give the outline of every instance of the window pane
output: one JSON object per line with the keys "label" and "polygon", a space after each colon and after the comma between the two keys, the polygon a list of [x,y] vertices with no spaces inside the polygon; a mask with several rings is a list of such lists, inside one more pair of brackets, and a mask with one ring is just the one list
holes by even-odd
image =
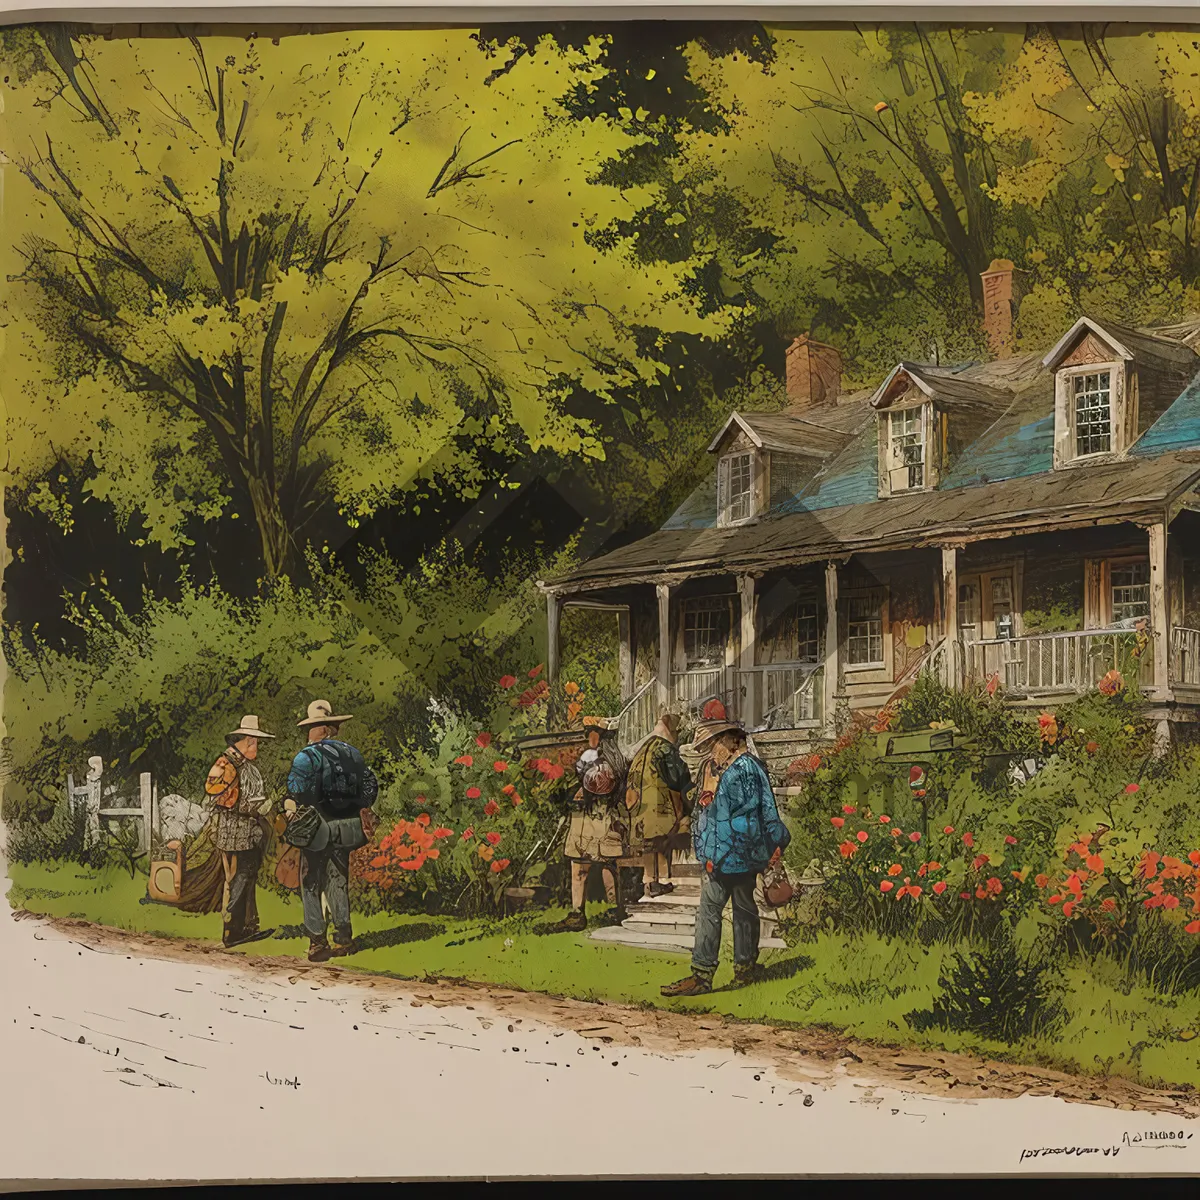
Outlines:
{"label": "window pane", "polygon": [[1080,456],[1108,452],[1111,448],[1111,387],[1110,372],[1082,374],[1073,376],[1076,444],[1076,454]]}
{"label": "window pane", "polygon": [[734,456],[729,462],[729,511],[728,518],[732,521],[743,520],[754,515],[753,494],[753,456],[748,453]]}
{"label": "window pane", "polygon": [[890,413],[890,470],[891,486],[893,490],[923,487],[925,452],[922,412],[919,408]]}
{"label": "window pane", "polygon": [[1150,617],[1149,574],[1148,560],[1131,563],[1114,565],[1111,570],[1112,616],[1114,625],[1131,624],[1140,618]]}
{"label": "window pane", "polygon": [[847,645],[848,662],[854,665],[883,664],[882,611],[882,597],[878,595],[867,596],[853,597],[848,598]]}
{"label": "window pane", "polygon": [[725,658],[725,651],[729,629],[729,607],[727,602],[719,598],[701,598],[684,601],[683,621],[684,649],[687,669],[723,665]]}

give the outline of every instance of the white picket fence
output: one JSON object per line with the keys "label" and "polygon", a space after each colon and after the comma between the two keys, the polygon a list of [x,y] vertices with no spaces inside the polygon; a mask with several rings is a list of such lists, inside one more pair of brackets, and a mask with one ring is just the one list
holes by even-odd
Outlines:
{"label": "white picket fence", "polygon": [[137,818],[140,852],[149,853],[156,843],[158,794],[150,772],[139,774],[137,795],[132,797],[123,796],[120,784],[105,782],[101,761],[95,757],[89,761],[89,769],[83,782],[77,785],[72,774],[67,776],[66,793],[68,806],[73,809],[82,806],[86,812],[89,840],[99,841],[105,829],[106,822],[127,818]]}

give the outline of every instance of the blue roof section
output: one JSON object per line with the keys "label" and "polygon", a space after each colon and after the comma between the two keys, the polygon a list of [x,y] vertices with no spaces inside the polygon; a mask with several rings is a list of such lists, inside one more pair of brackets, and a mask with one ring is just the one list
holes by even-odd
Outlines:
{"label": "blue roof section", "polygon": [[1200,447],[1200,376],[1198,376],[1139,439],[1131,450],[1132,455],[1149,457],[1172,451]]}
{"label": "blue roof section", "polygon": [[986,435],[967,448],[940,483],[941,488],[947,489],[1038,474],[1053,469],[1054,418],[1052,414],[1023,425],[988,447]]}
{"label": "blue roof section", "polygon": [[716,480],[714,467],[706,478],[690,495],[661,528],[668,530],[699,529],[713,528],[716,524]]}
{"label": "blue roof section", "polygon": [[878,501],[878,443],[874,422],[868,422],[843,451],[831,462],[797,495],[777,507],[775,511],[783,513],[809,511],[868,503]]}

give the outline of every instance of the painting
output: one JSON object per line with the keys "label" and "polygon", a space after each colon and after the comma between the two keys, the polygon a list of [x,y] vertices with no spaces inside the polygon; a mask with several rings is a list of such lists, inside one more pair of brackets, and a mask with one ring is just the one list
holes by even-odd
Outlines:
{"label": "painting", "polygon": [[11,24],[0,30],[0,393],[3,397],[3,1057],[13,1079],[0,1114],[6,1171],[17,1182],[1196,1173],[1200,1035],[1200,32],[1162,25],[764,24],[750,19],[496,24],[468,27]]}

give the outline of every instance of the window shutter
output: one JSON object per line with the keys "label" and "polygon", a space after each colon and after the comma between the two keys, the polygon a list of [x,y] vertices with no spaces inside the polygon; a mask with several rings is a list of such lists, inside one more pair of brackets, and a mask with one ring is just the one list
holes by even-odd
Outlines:
{"label": "window shutter", "polygon": [[717,521],[720,526],[727,523],[730,499],[729,493],[730,481],[730,458],[723,457],[718,461],[717,484]]}

